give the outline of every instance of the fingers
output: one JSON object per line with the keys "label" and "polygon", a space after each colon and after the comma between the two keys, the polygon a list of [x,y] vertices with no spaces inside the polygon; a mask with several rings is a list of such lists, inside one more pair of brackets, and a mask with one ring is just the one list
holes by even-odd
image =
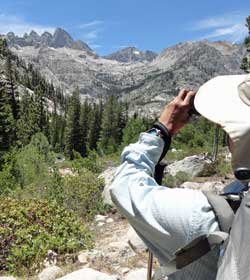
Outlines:
{"label": "fingers", "polygon": [[181,89],[178,95],[178,99],[179,98],[182,100],[184,100],[186,96],[189,91],[190,90],[185,89]]}
{"label": "fingers", "polygon": [[192,91],[189,91],[186,95],[184,101],[185,104],[187,105],[191,105],[192,102],[195,96],[196,92]]}

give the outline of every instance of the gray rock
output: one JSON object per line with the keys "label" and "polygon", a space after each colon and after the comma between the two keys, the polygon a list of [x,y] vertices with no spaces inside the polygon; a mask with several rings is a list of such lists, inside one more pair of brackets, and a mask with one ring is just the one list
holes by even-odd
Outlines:
{"label": "gray rock", "polygon": [[98,222],[97,226],[100,227],[104,226],[106,224],[103,222]]}
{"label": "gray rock", "polygon": [[147,269],[145,268],[140,268],[142,269],[137,269],[129,272],[125,277],[124,280],[143,280],[147,279]]}
{"label": "gray rock", "polygon": [[213,192],[218,194],[222,192],[225,186],[226,185],[219,181],[209,181],[207,182],[202,183],[192,182],[185,182],[179,187],[183,188],[187,188],[196,190],[209,191]]}
{"label": "gray rock", "polygon": [[130,227],[127,233],[126,238],[126,239],[128,243],[132,248],[135,252],[139,253],[140,252],[146,251],[147,247],[143,242],[132,227]]}
{"label": "gray rock", "polygon": [[205,155],[195,155],[193,156],[186,157],[182,160],[178,161],[171,164],[165,169],[165,173],[172,174],[170,175],[175,176],[177,173],[181,171],[186,173],[192,177],[199,176],[206,172],[210,169],[213,164]]}
{"label": "gray rock", "polygon": [[40,274],[39,272],[38,279],[41,280],[53,280],[57,278],[59,276],[63,274],[63,270],[60,267],[56,266],[52,266],[45,268]]}
{"label": "gray rock", "polygon": [[114,219],[112,218],[108,218],[106,221],[106,223],[113,223],[114,221]]}
{"label": "gray rock", "polygon": [[7,277],[4,276],[2,277],[0,277],[0,280],[16,280],[18,279],[13,277],[9,276],[11,277],[5,276]]}
{"label": "gray rock", "polygon": [[78,261],[79,263],[84,265],[88,263],[89,261],[89,256],[87,252],[83,252],[79,254],[77,258],[78,258]]}
{"label": "gray rock", "polygon": [[111,199],[110,192],[111,185],[114,179],[117,168],[115,167],[109,167],[109,168],[99,175],[99,179],[100,178],[104,179],[105,183],[105,186],[102,195],[104,203],[111,206],[115,206],[114,205]]}
{"label": "gray rock", "polygon": [[108,275],[95,270],[90,268],[85,268],[73,272],[63,277],[56,279],[59,280],[119,280],[119,277],[115,276]]}
{"label": "gray rock", "polygon": [[98,214],[98,215],[95,216],[95,222],[105,222],[107,218],[107,216]]}

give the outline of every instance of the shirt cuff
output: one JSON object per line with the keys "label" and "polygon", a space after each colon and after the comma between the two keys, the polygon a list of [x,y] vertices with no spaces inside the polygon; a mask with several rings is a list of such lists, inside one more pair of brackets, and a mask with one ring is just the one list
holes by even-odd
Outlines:
{"label": "shirt cuff", "polygon": [[122,161],[125,161],[127,159],[132,160],[132,161],[142,165],[149,168],[153,170],[155,166],[158,162],[162,154],[164,147],[165,144],[163,139],[157,136],[156,136],[145,132],[140,134],[139,139],[137,143],[131,144],[125,148],[122,154]]}

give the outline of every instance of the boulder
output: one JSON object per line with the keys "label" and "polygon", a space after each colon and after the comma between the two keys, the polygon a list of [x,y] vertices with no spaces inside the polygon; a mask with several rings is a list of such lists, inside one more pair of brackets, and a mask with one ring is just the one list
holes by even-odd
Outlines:
{"label": "boulder", "polygon": [[83,265],[89,264],[88,263],[89,261],[89,257],[87,252],[81,252],[78,256],[77,258],[79,263]]}
{"label": "boulder", "polygon": [[106,221],[106,223],[113,223],[114,221],[114,219],[112,218],[108,218]]}
{"label": "boulder", "polygon": [[111,206],[115,206],[114,205],[111,199],[110,192],[111,185],[114,179],[116,171],[117,171],[117,167],[109,167],[109,168],[104,171],[104,172],[99,175],[99,178],[104,179],[105,185],[102,195],[104,203]]}
{"label": "boulder", "polygon": [[137,234],[134,229],[130,226],[126,236],[126,239],[128,243],[136,253],[141,252],[148,250],[146,246],[141,239]]}
{"label": "boulder", "polygon": [[56,266],[51,266],[46,268],[38,275],[38,279],[41,280],[53,280],[57,278],[59,276],[63,274],[63,270],[60,267]]}
{"label": "boulder", "polygon": [[66,276],[56,279],[58,280],[119,280],[119,277],[115,276],[108,275],[104,273],[100,272],[90,268],[86,268],[78,270],[66,275]]}
{"label": "boulder", "polygon": [[187,188],[196,190],[209,191],[213,192],[217,194],[221,193],[226,185],[219,181],[210,181],[208,182],[201,183],[193,182],[185,182],[179,187],[183,188]]}
{"label": "boulder", "polygon": [[108,216],[97,214],[95,217],[95,222],[105,222],[107,217]]}
{"label": "boulder", "polygon": [[131,271],[125,276],[124,280],[143,280],[147,279],[147,269],[145,268],[141,268],[139,269],[138,269]]}
{"label": "boulder", "polygon": [[185,157],[183,160],[177,161],[173,163],[166,167],[165,172],[173,176],[174,176],[180,171],[184,172],[193,177],[204,175],[211,175],[206,173],[211,173],[213,164],[211,160],[206,157],[208,156],[204,155],[192,155],[194,156]]}

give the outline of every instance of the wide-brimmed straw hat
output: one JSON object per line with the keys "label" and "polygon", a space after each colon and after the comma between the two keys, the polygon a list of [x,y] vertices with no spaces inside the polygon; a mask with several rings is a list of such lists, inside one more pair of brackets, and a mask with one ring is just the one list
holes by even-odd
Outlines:
{"label": "wide-brimmed straw hat", "polygon": [[241,167],[250,168],[250,75],[227,75],[225,76],[219,76],[210,80],[201,86],[195,97],[194,104],[197,111],[207,119],[221,126],[228,134],[233,142],[232,159],[232,166],[234,170]]}

